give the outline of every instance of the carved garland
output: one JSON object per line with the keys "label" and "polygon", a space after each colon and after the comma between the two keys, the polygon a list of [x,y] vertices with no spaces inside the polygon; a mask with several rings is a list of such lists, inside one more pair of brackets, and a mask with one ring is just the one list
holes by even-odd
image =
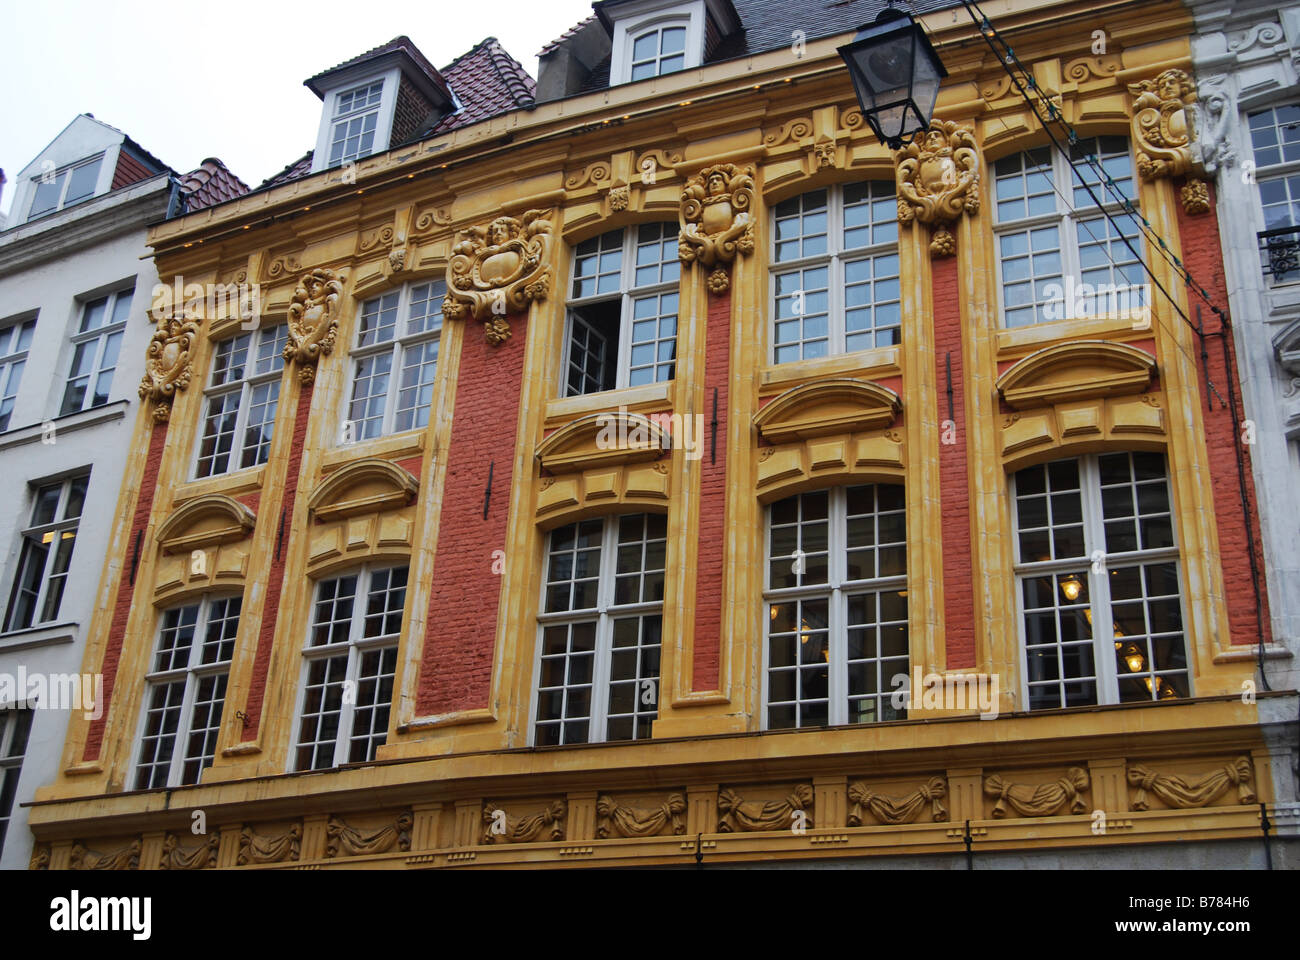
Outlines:
{"label": "carved garland", "polygon": [[265,837],[257,834],[251,827],[246,826],[242,828],[240,838],[240,848],[237,860],[238,865],[277,863],[289,861],[295,862],[299,859],[302,830],[301,824],[294,824],[289,830],[278,836]]}
{"label": "carved garland", "polygon": [[1209,197],[1207,184],[1195,175],[1200,165],[1193,149],[1197,131],[1196,84],[1188,73],[1179,69],[1167,69],[1153,79],[1128,85],[1129,93],[1134,97],[1132,125],[1139,174],[1144,180],[1188,176],[1180,197],[1188,215],[1208,213]]}
{"label": "carved garland", "polygon": [[525,310],[531,302],[543,302],[548,295],[551,276],[549,262],[552,240],[550,211],[530,210],[520,219],[500,216],[485,227],[473,227],[463,233],[448,264],[446,276],[448,292],[443,305],[443,314],[446,319],[462,320],[470,317],[485,324],[487,343],[500,347],[512,335],[506,314]]}
{"label": "carved garland", "polygon": [[1235,761],[1190,782],[1178,776],[1157,773],[1140,764],[1131,765],[1126,773],[1129,784],[1138,788],[1133,804],[1133,809],[1143,811],[1150,809],[1146,793],[1148,789],[1169,806],[1180,809],[1204,807],[1226,793],[1233,784],[1237,786],[1239,804],[1249,804],[1257,801],[1252,785],[1252,767],[1248,757],[1240,757]]}
{"label": "carved garland", "polygon": [[[797,811],[811,812],[815,796],[811,784],[800,784],[783,800],[765,802],[745,802],[741,796],[731,789],[724,789],[719,793],[718,804],[721,815],[718,824],[718,833],[771,831],[786,829],[794,823]],[[814,826],[809,816],[804,825],[808,827]]]}
{"label": "carved garland", "polygon": [[682,193],[680,215],[682,228],[679,237],[679,256],[684,263],[698,262],[702,267],[713,269],[708,278],[709,292],[721,296],[731,288],[728,267],[739,254],[747,255],[753,252],[755,243],[754,222],[749,211],[754,199],[753,167],[742,167],[732,164],[718,164],[704,169],[689,179]]}
{"label": "carved garland", "polygon": [[935,120],[920,142],[915,141],[896,153],[899,221],[905,224],[917,222],[933,225],[934,232],[930,245],[931,255],[936,258],[955,254],[955,239],[948,227],[963,214],[974,215],[979,210],[980,157],[973,131],[959,126],[953,121]]}
{"label": "carved garland", "polygon": [[81,842],[75,842],[71,852],[70,869],[77,870],[105,871],[110,870],[137,870],[139,866],[139,858],[141,850],[141,840],[136,840],[125,847],[110,854],[103,854],[88,849]]}
{"label": "carved garland", "polygon": [[613,836],[628,838],[641,838],[659,835],[665,826],[671,824],[671,832],[675,835],[684,835],[686,827],[682,817],[686,810],[686,800],[682,794],[676,793],[669,796],[665,802],[653,810],[643,810],[617,804],[610,796],[598,796],[596,808],[598,819],[597,838],[604,839]]}
{"label": "carved garland", "polygon": [[926,804],[930,804],[931,819],[935,822],[947,822],[948,813],[941,801],[946,795],[946,784],[942,778],[935,777],[902,798],[892,798],[871,790],[862,782],[854,783],[848,788],[848,798],[852,805],[847,823],[852,827],[862,826],[864,822],[864,811],[869,811],[880,824],[897,825],[914,822]]}
{"label": "carved garland", "polygon": [[996,775],[986,778],[984,786],[985,795],[998,798],[991,815],[995,818],[1007,817],[1007,806],[1023,817],[1045,817],[1054,815],[1064,806],[1068,805],[1072,814],[1081,814],[1087,811],[1087,806],[1080,794],[1090,788],[1090,782],[1087,772],[1080,768],[1075,767],[1067,770],[1066,775],[1054,782],[1034,785],[1009,783]]}
{"label": "carved garland", "polygon": [[488,845],[499,843],[526,843],[538,841],[544,831],[549,827],[548,840],[561,841],[565,838],[564,822],[567,812],[567,806],[564,800],[556,800],[539,813],[519,818],[510,817],[501,806],[493,804],[485,804],[482,815],[483,829],[480,839],[481,844]]}
{"label": "carved garland", "polygon": [[219,836],[213,834],[190,850],[181,847],[179,838],[172,834],[166,834],[159,865],[163,870],[198,870],[215,868],[217,864],[217,853],[219,845]]}
{"label": "carved garland", "polygon": [[153,416],[156,423],[166,423],[169,419],[174,395],[189,388],[192,372],[192,351],[200,329],[195,322],[178,317],[159,320],[158,328],[147,349],[146,370],[138,390],[141,400],[155,404]]}
{"label": "carved garland", "polygon": [[410,833],[414,823],[412,813],[407,812],[398,816],[394,822],[376,831],[364,833],[346,823],[341,817],[330,817],[327,828],[326,859],[384,854],[396,847],[403,851],[410,850]]}
{"label": "carved garland", "polygon": [[342,295],[342,284],[338,275],[329,269],[317,268],[304,275],[295,289],[288,313],[288,327],[289,341],[284,350],[284,357],[287,362],[299,364],[299,382],[307,386],[314,383],[317,365],[321,357],[332,353],[336,342],[339,308]]}

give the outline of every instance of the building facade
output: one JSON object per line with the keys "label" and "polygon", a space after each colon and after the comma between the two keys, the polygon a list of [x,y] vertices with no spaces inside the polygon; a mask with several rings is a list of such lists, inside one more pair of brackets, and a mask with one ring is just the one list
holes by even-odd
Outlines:
{"label": "building facade", "polygon": [[112,517],[130,457],[130,439],[152,328],[147,318],[158,277],[146,245],[148,225],[199,204],[196,176],[182,179],[119,130],[81,114],[17,176],[9,229],[0,234],[0,462],[10,499],[0,530],[3,619],[0,623],[0,868],[25,868],[32,854],[26,803],[58,774],[69,713],[94,715],[99,694],[92,675],[80,675],[95,596],[112,531]]}
{"label": "building facade", "polygon": [[[1180,3],[989,3],[986,9],[1043,95],[1078,133],[1078,169],[1106,171],[1079,183],[995,54],[961,8],[917,7],[948,71],[930,131],[896,155],[871,135],[837,51],[879,4],[611,0],[545,50],[536,87],[491,40],[439,72],[402,38],[312,79],[324,105],[318,149],[251,195],[154,227],[149,238],[163,283],[260,286],[260,322],[199,304],[165,318],[159,336],[184,339],[188,355],[137,417],[83,669],[103,673],[107,708],[100,719],[71,719],[61,772],[30,809],[37,868],[439,868],[839,861],[945,867],[973,853],[986,865],[1262,865],[1267,809],[1275,861],[1294,864],[1294,750],[1263,721],[1296,709],[1296,693],[1256,689],[1257,646],[1271,642],[1270,597],[1251,580],[1260,558],[1249,450],[1238,444],[1233,327],[1193,326],[1193,292],[1144,234],[1188,266],[1213,302],[1226,303],[1214,189],[1194,157],[1193,18]],[[402,89],[417,119],[398,135]]]}

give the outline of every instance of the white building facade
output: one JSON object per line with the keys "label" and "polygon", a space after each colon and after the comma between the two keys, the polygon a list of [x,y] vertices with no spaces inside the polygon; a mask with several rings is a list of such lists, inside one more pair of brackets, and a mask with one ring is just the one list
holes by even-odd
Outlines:
{"label": "white building facade", "polygon": [[153,332],[149,311],[158,276],[146,252],[146,226],[173,213],[182,196],[178,179],[118,130],[80,115],[11,184],[15,192],[7,229],[0,233],[0,474],[4,479],[4,505],[0,512],[0,869],[26,869],[32,852],[25,807],[38,786],[53,780],[60,760],[70,709],[95,710],[95,679],[78,678],[84,639],[108,548],[148,344]]}
{"label": "white building facade", "polygon": [[[1300,4],[1245,0],[1189,0],[1194,19],[1193,56],[1200,104],[1199,141],[1206,172],[1215,176],[1225,275],[1247,420],[1242,438],[1249,446],[1259,504],[1273,641],[1264,649],[1262,691],[1295,691],[1300,684],[1300,257],[1300,9]],[[1279,798],[1278,828],[1295,836],[1298,818],[1295,787],[1298,776],[1296,697],[1259,700],[1274,763],[1291,767],[1292,795]]]}

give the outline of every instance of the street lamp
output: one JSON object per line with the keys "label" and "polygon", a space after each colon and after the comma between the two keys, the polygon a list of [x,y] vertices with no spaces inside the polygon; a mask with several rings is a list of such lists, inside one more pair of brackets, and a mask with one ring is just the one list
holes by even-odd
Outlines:
{"label": "street lamp", "polygon": [[908,14],[890,6],[880,12],[873,23],[862,28],[853,41],[837,50],[848,65],[863,116],[880,141],[895,150],[900,149],[906,139],[929,127],[941,80],[947,72],[920,25]]}

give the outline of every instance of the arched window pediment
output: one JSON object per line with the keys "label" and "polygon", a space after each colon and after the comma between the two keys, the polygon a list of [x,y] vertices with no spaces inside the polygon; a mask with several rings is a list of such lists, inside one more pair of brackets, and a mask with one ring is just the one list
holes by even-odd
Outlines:
{"label": "arched window pediment", "polygon": [[997,382],[998,394],[1014,409],[1020,410],[1090,399],[1144,393],[1157,374],[1156,360],[1150,353],[1126,344],[1095,340],[1059,344],[1037,351],[1022,359],[1000,376]]}
{"label": "arched window pediment", "polygon": [[812,382],[794,387],[779,395],[754,416],[753,423],[763,437],[774,445],[836,434],[855,433],[884,429],[892,424],[903,408],[897,393],[876,383],[858,379],[842,378]]}
{"label": "arched window pediment", "polygon": [[655,420],[640,414],[619,412],[592,414],[578,419],[547,436],[537,447],[535,455],[543,468],[553,474],[573,473],[600,466],[619,466],[656,460],[672,448],[672,434]]}
{"label": "arched window pediment", "polygon": [[419,484],[415,477],[401,467],[388,460],[369,458],[348,464],[332,474],[313,492],[308,504],[312,514],[318,519],[326,522],[362,514],[383,512],[407,506],[416,499]]}
{"label": "arched window pediment", "polygon": [[165,554],[180,554],[245,539],[253,530],[256,520],[255,513],[242,503],[223,495],[208,495],[188,502],[173,512],[160,526],[157,532],[157,539]]}

